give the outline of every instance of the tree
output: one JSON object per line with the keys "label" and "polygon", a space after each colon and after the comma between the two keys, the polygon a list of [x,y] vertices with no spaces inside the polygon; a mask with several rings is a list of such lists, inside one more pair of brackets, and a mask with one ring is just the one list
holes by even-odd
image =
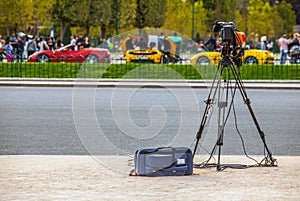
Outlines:
{"label": "tree", "polygon": [[[207,26],[207,12],[202,1],[200,0],[197,2],[196,2],[194,6],[195,6],[194,13],[195,11],[195,33],[199,32],[200,33],[204,33],[206,34],[208,29],[210,29]],[[211,29],[209,30],[212,30],[212,27],[210,27]]]}
{"label": "tree", "polygon": [[150,1],[146,0],[137,0],[136,13],[136,19],[135,26],[140,29],[146,27],[153,27],[157,28],[162,26],[164,24],[165,20],[165,16],[167,0],[154,0]]}
{"label": "tree", "polygon": [[[165,25],[164,23],[163,28],[173,30],[187,36],[190,38],[192,30],[192,5],[191,1],[173,0],[168,0],[167,3],[167,7]],[[198,1],[194,4],[194,29],[195,33],[206,34],[207,30],[206,24],[207,20],[207,10],[202,6],[204,6],[202,0]]]}
{"label": "tree", "polygon": [[216,4],[214,0],[202,0],[203,2],[203,6],[206,11],[207,14],[206,15],[207,19],[206,24],[207,27],[212,27],[214,23],[215,19],[214,15],[214,11],[216,7]]}
{"label": "tree", "polygon": [[107,24],[109,21],[111,17],[111,1],[109,0],[87,0],[83,1],[79,1],[77,2],[77,6],[75,9],[76,15],[71,22],[72,22],[72,25],[80,26],[81,27],[85,27],[85,32],[89,37],[90,33],[90,27],[93,26],[101,26],[101,24]]}
{"label": "tree", "polygon": [[[11,32],[16,32],[20,29],[19,25],[23,25],[24,24],[19,22],[23,22],[26,17],[27,19],[27,17],[29,13],[27,11],[22,5],[26,5],[29,3],[25,0],[15,1],[11,0],[8,0],[4,1],[0,1],[1,14],[0,15],[1,28],[5,30],[7,36],[10,35]],[[16,13],[19,16],[17,17],[16,18]]]}
{"label": "tree", "polygon": [[31,34],[38,35],[39,27],[42,26],[50,26],[51,22],[51,13],[50,11],[52,7],[53,1],[43,0],[37,0],[33,1],[27,1],[32,3],[27,7],[27,11],[31,12],[30,13],[30,19],[32,20],[27,21],[31,27],[33,27],[30,32]]}
{"label": "tree", "polygon": [[273,20],[273,27],[275,31],[275,37],[279,37],[283,34],[293,33],[293,27],[296,23],[296,17],[295,13],[292,9],[292,5],[287,3],[286,4],[286,0],[283,0],[279,5],[275,5],[273,9],[275,14],[274,13],[273,17],[277,18]]}
{"label": "tree", "polygon": [[[0,17],[0,26],[3,32],[9,35],[13,32],[17,32],[22,31],[28,33],[28,32],[32,34],[37,34],[37,27],[49,24],[50,20],[49,10],[51,7],[52,1],[42,0],[17,0],[19,1],[13,0],[6,0],[4,1],[0,1],[0,6],[1,10]],[[34,26],[34,29],[29,28]]]}
{"label": "tree", "polygon": [[213,12],[213,13],[215,20],[219,20],[227,22],[236,20],[235,19],[235,17],[234,12],[236,4],[236,0],[216,0],[215,8]]}
{"label": "tree", "polygon": [[274,29],[272,25],[272,17],[273,13],[271,8],[269,2],[265,2],[265,4],[263,0],[249,0],[248,13],[247,17],[248,21],[248,27],[249,37],[253,39],[254,39],[258,36],[259,37],[266,35],[269,39],[274,33]]}
{"label": "tree", "polygon": [[191,22],[192,18],[191,17],[191,10],[192,12],[191,3],[189,2],[184,2],[181,0],[168,0],[167,3],[166,19],[163,28],[166,29],[172,30],[189,36],[191,35]]}
{"label": "tree", "polygon": [[149,27],[159,28],[160,27],[164,24],[165,20],[165,15],[166,11],[167,1],[165,0],[151,0],[153,1],[149,1],[149,12],[147,16],[146,17],[147,23]]}
{"label": "tree", "polygon": [[149,11],[149,1],[147,0],[137,0],[136,3],[137,3],[136,12],[136,19],[135,26],[140,29],[146,27],[147,25],[146,18]]}
{"label": "tree", "polygon": [[248,17],[248,12],[249,0],[244,0],[240,1],[237,1],[236,6],[237,9],[235,11],[235,23],[237,28],[244,32],[245,32],[246,35],[248,35],[248,28],[247,26],[248,22],[247,15]]}
{"label": "tree", "polygon": [[60,40],[62,40],[66,30],[67,26],[71,23],[78,13],[76,11],[77,4],[76,0],[72,1],[66,0],[56,0],[52,10],[52,19],[54,23],[58,23],[60,26]]}
{"label": "tree", "polygon": [[[136,6],[137,8],[136,0],[117,0],[118,2],[118,29],[120,29],[122,31],[128,31],[134,29],[136,21]],[[114,30],[116,26],[116,4],[117,3],[113,3],[111,7],[111,17],[110,21],[108,25],[108,28]],[[114,2],[117,1],[115,0],[114,0]]]}

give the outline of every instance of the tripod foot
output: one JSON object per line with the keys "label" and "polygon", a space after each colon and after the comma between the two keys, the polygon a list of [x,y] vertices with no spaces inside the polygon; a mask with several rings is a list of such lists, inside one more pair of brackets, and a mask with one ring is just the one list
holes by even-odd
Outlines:
{"label": "tripod foot", "polygon": [[[261,161],[260,166],[277,167],[278,165],[277,159],[276,159],[271,156],[267,156]],[[264,161],[264,165],[263,163]]]}
{"label": "tripod foot", "polygon": [[221,171],[222,171],[226,168],[224,167],[226,166],[218,165],[216,169],[218,172]]}

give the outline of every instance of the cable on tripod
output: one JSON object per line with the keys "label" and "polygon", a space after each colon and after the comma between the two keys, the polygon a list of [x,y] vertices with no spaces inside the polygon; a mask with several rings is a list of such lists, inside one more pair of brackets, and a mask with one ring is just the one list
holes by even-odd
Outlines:
{"label": "cable on tripod", "polygon": [[213,151],[211,151],[208,159],[200,163],[194,163],[194,168],[206,168],[215,167],[213,166],[217,164],[215,163],[209,163],[209,161],[213,158],[215,160],[216,160],[213,155],[215,152],[217,145],[217,144],[216,142],[212,150]]}
{"label": "cable on tripod", "polygon": [[[233,111],[234,117],[235,127],[238,134],[241,140],[242,145],[243,149],[243,151],[246,157],[254,161],[258,164],[259,164],[259,162],[253,158],[248,155],[246,149],[245,145],[244,140],[238,128],[237,124],[237,120],[236,111],[234,106],[234,102],[233,105]],[[236,92],[236,89],[235,90]]]}

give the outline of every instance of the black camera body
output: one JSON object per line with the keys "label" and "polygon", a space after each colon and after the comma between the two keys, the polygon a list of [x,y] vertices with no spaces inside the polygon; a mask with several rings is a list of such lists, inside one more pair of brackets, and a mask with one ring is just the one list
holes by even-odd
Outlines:
{"label": "black camera body", "polygon": [[235,25],[233,22],[224,22],[216,21],[213,27],[214,32],[219,32],[219,36],[221,40],[221,45],[224,46],[228,46],[232,45],[235,48],[237,44],[236,43],[235,30],[236,32]]}
{"label": "black camera body", "polygon": [[241,58],[244,54],[244,49],[242,46],[246,41],[246,37],[244,33],[243,32],[239,32],[235,27],[235,26],[234,22],[224,22],[216,21],[213,27],[214,32],[219,32],[219,35],[222,48],[221,49],[222,60],[223,64],[228,65],[230,65],[230,60],[232,60],[237,66],[241,66],[242,62]]}

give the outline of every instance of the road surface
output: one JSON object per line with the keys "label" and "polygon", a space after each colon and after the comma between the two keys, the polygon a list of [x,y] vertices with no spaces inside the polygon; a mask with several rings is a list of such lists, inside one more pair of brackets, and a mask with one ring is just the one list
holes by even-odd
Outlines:
{"label": "road surface", "polygon": [[[203,101],[207,98],[208,90],[204,89],[130,88],[88,88],[32,87],[0,87],[0,142],[0,155],[13,154],[31,155],[35,154],[56,155],[116,154],[125,155],[132,154],[137,149],[143,147],[153,147],[170,145],[194,147],[195,139],[204,110],[205,105]],[[300,111],[300,90],[261,90],[248,89],[247,93],[252,102],[252,106],[259,123],[266,136],[267,144],[274,155],[300,155],[299,121]],[[248,110],[241,97],[237,94],[234,106],[237,118],[237,127],[241,134],[248,154],[263,155],[262,143]],[[242,142],[235,125],[232,111],[225,128],[223,154],[234,155],[243,155]],[[217,109],[214,108],[210,121],[200,141],[199,154],[206,154],[211,150],[216,140],[216,119]]]}

